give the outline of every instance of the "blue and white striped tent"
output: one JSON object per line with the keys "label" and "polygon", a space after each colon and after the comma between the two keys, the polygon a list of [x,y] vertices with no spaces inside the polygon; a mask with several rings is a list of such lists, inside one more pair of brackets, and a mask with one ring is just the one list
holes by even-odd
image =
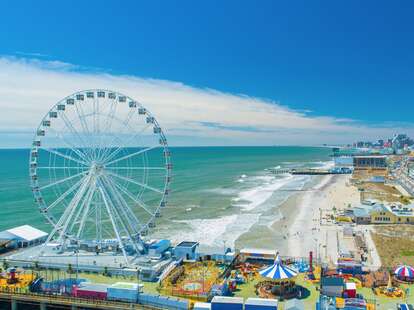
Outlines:
{"label": "blue and white striped tent", "polygon": [[259,271],[259,274],[265,277],[277,280],[289,279],[295,277],[297,274],[297,272],[290,268],[282,265],[281,259],[280,259],[279,255],[278,255],[275,260],[274,264]]}

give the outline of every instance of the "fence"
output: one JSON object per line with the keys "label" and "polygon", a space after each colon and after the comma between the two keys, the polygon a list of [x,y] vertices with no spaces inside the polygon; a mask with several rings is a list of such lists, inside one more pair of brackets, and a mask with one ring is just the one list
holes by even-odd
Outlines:
{"label": "fence", "polygon": [[0,288],[0,299],[7,300],[28,301],[38,303],[54,304],[65,305],[74,305],[100,309],[146,309],[150,310],[163,309],[161,308],[147,305],[110,301],[93,299],[83,298],[78,298],[66,296],[35,293],[31,293],[26,291],[18,290],[10,290],[6,288]]}

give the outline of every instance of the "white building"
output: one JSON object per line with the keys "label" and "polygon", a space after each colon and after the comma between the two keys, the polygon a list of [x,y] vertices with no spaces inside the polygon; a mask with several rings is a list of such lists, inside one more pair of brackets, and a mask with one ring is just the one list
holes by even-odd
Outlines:
{"label": "white building", "polygon": [[10,229],[0,232],[0,240],[9,240],[13,241],[15,247],[25,247],[42,243],[42,242],[46,241],[48,234],[45,232],[35,228],[29,225],[24,225]]}

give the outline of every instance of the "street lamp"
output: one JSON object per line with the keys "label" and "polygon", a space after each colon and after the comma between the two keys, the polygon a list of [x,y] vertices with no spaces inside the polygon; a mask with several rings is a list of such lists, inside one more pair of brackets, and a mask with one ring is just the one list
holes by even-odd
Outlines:
{"label": "street lamp", "polygon": [[318,239],[316,238],[312,239],[314,240],[316,244],[315,252],[315,256],[317,263],[318,261],[318,255],[319,253],[318,248],[319,242],[318,244]]}
{"label": "street lamp", "polygon": [[75,250],[76,258],[76,283],[78,283],[79,267],[79,256],[78,258],[79,250],[79,243],[78,241],[77,246]]}

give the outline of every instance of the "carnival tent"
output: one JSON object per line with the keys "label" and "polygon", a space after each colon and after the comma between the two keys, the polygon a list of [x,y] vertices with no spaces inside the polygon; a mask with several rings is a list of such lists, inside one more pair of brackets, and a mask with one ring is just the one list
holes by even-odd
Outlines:
{"label": "carnival tent", "polygon": [[414,268],[410,266],[404,265],[400,265],[402,266],[398,266],[394,271],[394,273],[397,277],[402,278],[414,278]]}
{"label": "carnival tent", "polygon": [[278,280],[289,279],[295,277],[297,274],[297,272],[290,268],[283,265],[279,255],[278,255],[273,265],[259,271],[259,274],[263,276],[264,277],[270,278],[274,280]]}

